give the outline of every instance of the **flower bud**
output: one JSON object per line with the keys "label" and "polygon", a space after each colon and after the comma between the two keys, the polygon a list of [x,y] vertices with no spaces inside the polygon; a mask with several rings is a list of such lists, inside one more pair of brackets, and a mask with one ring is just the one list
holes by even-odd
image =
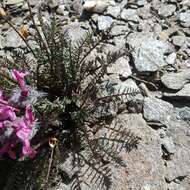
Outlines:
{"label": "flower bud", "polygon": [[2,16],[6,16],[6,13],[3,8],[0,7],[0,18]]}

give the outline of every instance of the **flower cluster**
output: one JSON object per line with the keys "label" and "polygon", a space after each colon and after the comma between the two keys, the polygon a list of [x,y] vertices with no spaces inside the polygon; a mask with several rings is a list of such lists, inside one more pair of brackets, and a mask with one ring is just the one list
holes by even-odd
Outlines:
{"label": "flower cluster", "polygon": [[[22,146],[22,156],[28,156],[33,157],[35,154],[35,152],[30,145],[30,135],[32,131],[32,126],[34,125],[35,119],[35,118],[30,105],[26,105],[24,109],[18,104],[16,106],[11,104],[11,102],[3,97],[3,94],[1,90],[0,93],[0,146],[1,144],[0,150],[0,154],[2,154],[6,153],[13,159],[17,158],[16,157],[15,151],[13,150],[18,143],[21,142]],[[12,71],[12,76],[18,83],[20,91],[20,101],[22,101],[22,98],[27,96],[29,92],[29,90],[25,82],[24,77],[29,74],[15,70]]]}

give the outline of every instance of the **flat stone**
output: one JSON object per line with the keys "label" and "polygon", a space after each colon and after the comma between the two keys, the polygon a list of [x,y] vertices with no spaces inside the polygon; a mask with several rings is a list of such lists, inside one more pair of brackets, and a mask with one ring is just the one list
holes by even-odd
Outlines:
{"label": "flat stone", "polygon": [[118,59],[112,66],[107,68],[108,75],[109,74],[116,74],[121,75],[121,76],[126,78],[130,76],[132,73],[129,63],[129,60],[123,57],[122,57]]}
{"label": "flat stone", "polygon": [[172,4],[167,4],[169,5],[165,4],[161,4],[163,5],[158,9],[158,14],[164,17],[168,17],[173,15],[176,9],[176,6]]}
{"label": "flat stone", "polygon": [[18,5],[19,3],[19,5],[24,3],[24,0],[6,0],[4,1],[5,5]]}
{"label": "flat stone", "polygon": [[[161,147],[159,140],[159,136],[156,131],[147,126],[147,125],[141,114],[119,114],[119,120],[117,124],[119,126],[121,121],[125,125],[126,122],[126,128],[138,136],[142,139],[137,147],[137,149],[133,149],[130,153],[121,153],[122,157],[126,164],[126,168],[115,167],[112,171],[114,180],[112,189],[117,190],[157,190],[159,189],[166,190],[164,179],[164,164],[161,158],[162,154]],[[113,127],[115,122],[113,121]]]}
{"label": "flat stone", "polygon": [[167,137],[162,138],[161,143],[169,154],[174,154],[176,150],[175,147],[174,143],[171,137],[165,136]]}
{"label": "flat stone", "polygon": [[[124,81],[120,81],[119,78],[119,77],[120,76],[112,74],[114,75],[109,75],[105,81],[100,85],[99,90],[98,96],[99,98],[111,95],[116,94],[126,93],[126,95],[120,96],[119,99],[124,103],[126,103],[132,100],[137,99],[141,99],[143,98],[137,85],[135,81],[131,79],[128,79]],[[131,95],[132,91],[133,93],[135,91],[140,93],[136,93],[136,95]]]}
{"label": "flat stone", "polygon": [[124,9],[121,13],[121,18],[127,21],[129,21],[138,22],[139,20],[138,13],[137,15],[137,10],[135,9]]}
{"label": "flat stone", "polygon": [[183,46],[186,40],[186,37],[184,36],[173,36],[172,39],[172,41],[174,45],[179,47]]}
{"label": "flat stone", "polygon": [[65,5],[59,5],[57,9],[56,8],[56,13],[60,15],[65,15]]}
{"label": "flat stone", "polygon": [[168,184],[168,190],[188,190],[180,184],[173,182],[172,182]]}
{"label": "flat stone", "polygon": [[121,9],[121,7],[117,6],[112,7],[114,6],[109,6],[107,9],[107,14],[113,16],[115,18],[116,18],[120,15]]}
{"label": "flat stone", "polygon": [[181,99],[190,100],[190,83],[186,84],[185,84],[183,88],[176,93],[166,93],[168,92],[163,93],[164,96],[168,98],[175,99]]}
{"label": "flat stone", "polygon": [[148,121],[159,122],[163,123],[162,122],[167,119],[167,116],[170,115],[173,109],[173,108],[172,104],[169,103],[160,99],[147,97],[144,100],[143,114],[145,119]]}
{"label": "flat stone", "polygon": [[114,5],[115,5],[115,1],[113,0],[103,0],[105,1],[99,0],[86,0],[83,5],[83,10],[86,10],[90,12],[101,13],[102,13],[109,7],[107,6]]}
{"label": "flat stone", "polygon": [[175,153],[171,161],[167,161],[167,165],[166,180],[170,182],[177,178],[182,177],[188,176],[190,172],[190,153],[188,149],[189,148],[179,148]]}
{"label": "flat stone", "polygon": [[180,13],[179,15],[179,19],[182,26],[186,27],[190,27],[190,10],[188,10],[188,11]]}
{"label": "flat stone", "polygon": [[127,39],[129,44],[132,48],[134,50],[132,54],[133,54],[135,66],[138,71],[141,72],[154,72],[167,65],[167,61],[166,63],[164,54],[170,51],[169,48],[170,48],[168,44],[166,42],[160,41],[154,38],[152,33],[146,33],[142,32],[140,33],[133,33],[129,35]]}
{"label": "flat stone", "polygon": [[99,16],[98,19],[98,26],[99,30],[105,30],[109,28],[113,22],[113,19],[111,17],[107,16]]}
{"label": "flat stone", "polygon": [[185,69],[187,70],[182,70],[181,72],[175,73],[168,73],[162,76],[161,79],[162,82],[167,88],[175,90],[179,90],[183,88],[185,84],[189,82],[190,78],[190,69]]}
{"label": "flat stone", "polygon": [[166,62],[170,65],[174,65],[175,61],[177,57],[177,54],[174,52],[169,55],[168,56],[167,58],[166,56]]}
{"label": "flat stone", "polygon": [[6,36],[4,42],[4,46],[10,48],[15,48],[19,47],[24,44],[24,43],[18,34],[11,28],[6,32]]}

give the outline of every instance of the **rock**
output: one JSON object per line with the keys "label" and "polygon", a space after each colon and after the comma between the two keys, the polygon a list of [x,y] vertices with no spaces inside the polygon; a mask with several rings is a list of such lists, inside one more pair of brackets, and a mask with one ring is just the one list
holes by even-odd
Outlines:
{"label": "rock", "polygon": [[83,0],[74,0],[74,2],[73,0],[71,4],[73,4],[71,6],[73,10],[74,10],[77,15],[82,15],[83,11],[83,7],[82,4]]}
{"label": "rock", "polygon": [[167,64],[172,65],[174,65],[175,61],[177,57],[177,54],[174,52],[169,55],[168,56],[167,58],[166,56],[166,60]]}
{"label": "rock", "polygon": [[162,138],[161,143],[167,152],[168,153],[170,154],[174,154],[176,150],[175,147],[174,143],[171,137],[165,136],[167,137]]}
{"label": "rock", "polygon": [[115,5],[115,4],[114,0],[103,0],[105,1],[99,0],[86,0],[83,5],[83,9],[89,11],[89,12],[102,13],[106,10],[109,5]]}
{"label": "rock", "polygon": [[115,18],[116,18],[120,15],[121,9],[121,7],[117,6],[112,7],[114,6],[109,6],[107,9],[107,14],[113,16]]}
{"label": "rock", "polygon": [[190,27],[190,10],[188,10],[188,11],[180,13],[179,15],[179,19],[182,26],[186,27]]}
{"label": "rock", "polygon": [[121,76],[126,78],[130,76],[132,74],[131,69],[129,64],[129,60],[123,57],[122,57],[118,59],[114,64],[109,67],[108,68],[107,70],[108,74],[116,74],[121,75]]}
{"label": "rock", "polygon": [[130,45],[131,45],[134,50],[132,54],[133,54],[135,66],[138,71],[141,72],[153,72],[158,70],[162,67],[167,65],[164,55],[167,52],[169,52],[169,48],[168,44],[162,41],[160,41],[154,38],[152,33],[145,33],[141,32],[143,33],[133,33],[129,35],[127,39],[129,44]]}
{"label": "rock", "polygon": [[126,27],[126,24],[124,23],[120,23],[116,24],[115,26],[115,23],[111,29],[111,33],[110,34],[114,36],[125,35],[128,33],[129,33],[130,29]]}
{"label": "rock", "polygon": [[113,19],[111,17],[107,16],[99,16],[98,19],[98,29],[101,30],[105,30],[109,28],[113,22]]}
{"label": "rock", "polygon": [[139,20],[139,18],[137,14],[137,10],[133,9],[124,9],[121,13],[121,18],[127,21],[129,21],[138,22]]}
{"label": "rock", "polygon": [[[115,94],[127,93],[127,91],[129,95],[124,95],[119,97],[119,99],[123,102],[121,103],[126,103],[132,100],[139,99],[143,99],[142,94],[141,96],[140,91],[137,85],[132,79],[128,79],[124,81],[120,81],[118,75],[111,75],[106,77],[104,82],[102,83],[101,84],[99,88],[98,98],[99,98]],[[133,95],[129,94],[133,92],[135,92],[133,91],[137,92]]]}
{"label": "rock", "polygon": [[[180,182],[181,185],[184,181],[184,183],[182,186],[186,187],[185,178],[189,178],[188,177],[190,173],[190,152],[189,148],[190,144],[188,133],[187,133],[189,129],[189,124],[180,117],[180,110],[183,111],[183,109],[181,108],[176,108],[172,114],[172,115],[173,116],[168,119],[167,130],[167,134],[172,140],[175,146],[175,151],[170,160],[166,160],[165,167],[166,165],[166,172],[165,177],[167,182],[173,182],[171,181]],[[189,179],[188,180],[190,183]]]}
{"label": "rock", "polygon": [[168,17],[172,15],[173,15],[174,11],[175,13],[176,7],[176,6],[172,4],[162,4],[162,5],[158,10],[158,14],[162,16],[163,17]]}
{"label": "rock", "polygon": [[183,88],[176,93],[168,93],[166,92],[162,95],[165,97],[173,99],[181,99],[190,100],[190,83],[186,84],[185,84]]}
{"label": "rock", "polygon": [[73,158],[71,153],[69,153],[66,158],[64,162],[61,162],[58,166],[58,167],[60,171],[64,176],[64,180],[67,181],[72,180],[72,178],[77,171],[77,168],[74,168],[73,165]]}
{"label": "rock", "polygon": [[[117,125],[120,125],[120,122],[124,124],[126,123],[126,128],[138,136],[142,139],[138,145],[137,144],[137,149],[133,149],[130,153],[121,152],[122,157],[126,163],[126,168],[122,168],[116,167],[112,169],[113,177],[113,187],[110,189],[119,190],[141,190],[139,189],[148,190],[166,190],[165,182],[164,177],[164,164],[161,158],[162,156],[161,146],[159,141],[159,137],[156,131],[147,126],[141,114],[121,114],[119,116]],[[113,121],[113,127],[115,122]]]}
{"label": "rock", "polygon": [[148,121],[159,122],[163,123],[172,112],[173,108],[172,104],[169,103],[160,99],[147,97],[144,100],[143,114],[145,119]]}
{"label": "rock", "polygon": [[185,121],[190,121],[190,107],[184,107],[179,109],[178,108],[178,112],[179,118]]}
{"label": "rock", "polygon": [[59,5],[56,11],[57,14],[61,15],[65,15],[65,5]]}
{"label": "rock", "polygon": [[57,9],[59,5],[59,4],[57,0],[48,0],[47,3],[50,9]]}
{"label": "rock", "polygon": [[65,27],[65,29],[67,32],[68,36],[71,40],[74,43],[79,42],[77,41],[81,40],[81,38],[84,38],[86,34],[89,30],[90,27],[88,23],[82,23],[74,22],[70,24]]}
{"label": "rock", "polygon": [[168,184],[168,190],[187,190],[183,187],[182,186],[182,185],[174,182],[172,182]]}
{"label": "rock", "polygon": [[187,70],[182,70],[181,72],[175,73],[168,73],[162,76],[161,79],[162,83],[168,88],[174,90],[179,90],[183,88],[185,84],[189,82],[190,78],[190,69],[185,69]]}
{"label": "rock", "polygon": [[173,181],[173,180],[181,177],[182,178],[188,176],[190,172],[190,153],[188,149],[189,148],[179,148],[175,153],[173,156],[172,160],[167,161],[166,178],[167,181],[169,182]]}
{"label": "rock", "polygon": [[145,5],[146,3],[147,5],[147,0],[139,0],[135,3],[140,7],[141,7]]}
{"label": "rock", "polygon": [[4,46],[8,48],[15,48],[19,47],[24,44],[24,43],[18,34],[11,28],[6,32],[6,36],[4,42]]}
{"label": "rock", "polygon": [[24,0],[7,0],[3,3],[6,5],[22,5],[24,2]]}
{"label": "rock", "polygon": [[183,46],[186,40],[186,37],[184,36],[173,36],[172,39],[173,44],[178,47],[179,47]]}

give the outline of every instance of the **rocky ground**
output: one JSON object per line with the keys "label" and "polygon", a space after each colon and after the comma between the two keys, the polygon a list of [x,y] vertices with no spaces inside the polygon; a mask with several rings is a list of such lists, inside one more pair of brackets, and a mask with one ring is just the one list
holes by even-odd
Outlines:
{"label": "rocky ground", "polygon": [[[109,75],[114,84],[116,84],[115,88],[122,88],[130,86],[141,90],[143,95],[137,97],[133,100],[127,103],[128,107],[128,113],[123,113],[119,115],[122,121],[126,121],[130,130],[139,135],[142,139],[137,148],[128,153],[122,152],[122,156],[127,166],[124,168],[112,167],[113,179],[113,186],[109,189],[118,190],[190,190],[190,76],[190,0],[117,0],[113,1],[88,0],[84,1],[76,0],[51,0],[47,1],[37,0],[30,0],[35,15],[39,6],[48,6],[42,13],[45,19],[49,20],[49,14],[55,12],[62,22],[67,25],[71,39],[76,40],[86,32],[91,29],[96,30],[106,30],[113,24],[110,34],[110,43],[106,45],[105,51],[129,51],[128,56],[120,58],[117,62],[108,69]],[[18,49],[24,47],[23,43],[14,31],[6,24],[0,23],[0,57],[9,56],[9,50],[16,48]],[[12,22],[19,26],[24,23],[30,25],[28,22],[28,9],[23,0],[5,0],[2,6],[5,6],[12,17]],[[63,181],[57,185],[54,189],[65,190],[69,189],[71,182]],[[73,174],[70,170],[70,165],[69,160],[60,167],[68,176]],[[83,189],[96,189],[93,183],[91,187],[84,185]],[[96,3],[96,7],[89,7],[89,1],[91,4]],[[84,9],[89,10],[90,14]]]}

